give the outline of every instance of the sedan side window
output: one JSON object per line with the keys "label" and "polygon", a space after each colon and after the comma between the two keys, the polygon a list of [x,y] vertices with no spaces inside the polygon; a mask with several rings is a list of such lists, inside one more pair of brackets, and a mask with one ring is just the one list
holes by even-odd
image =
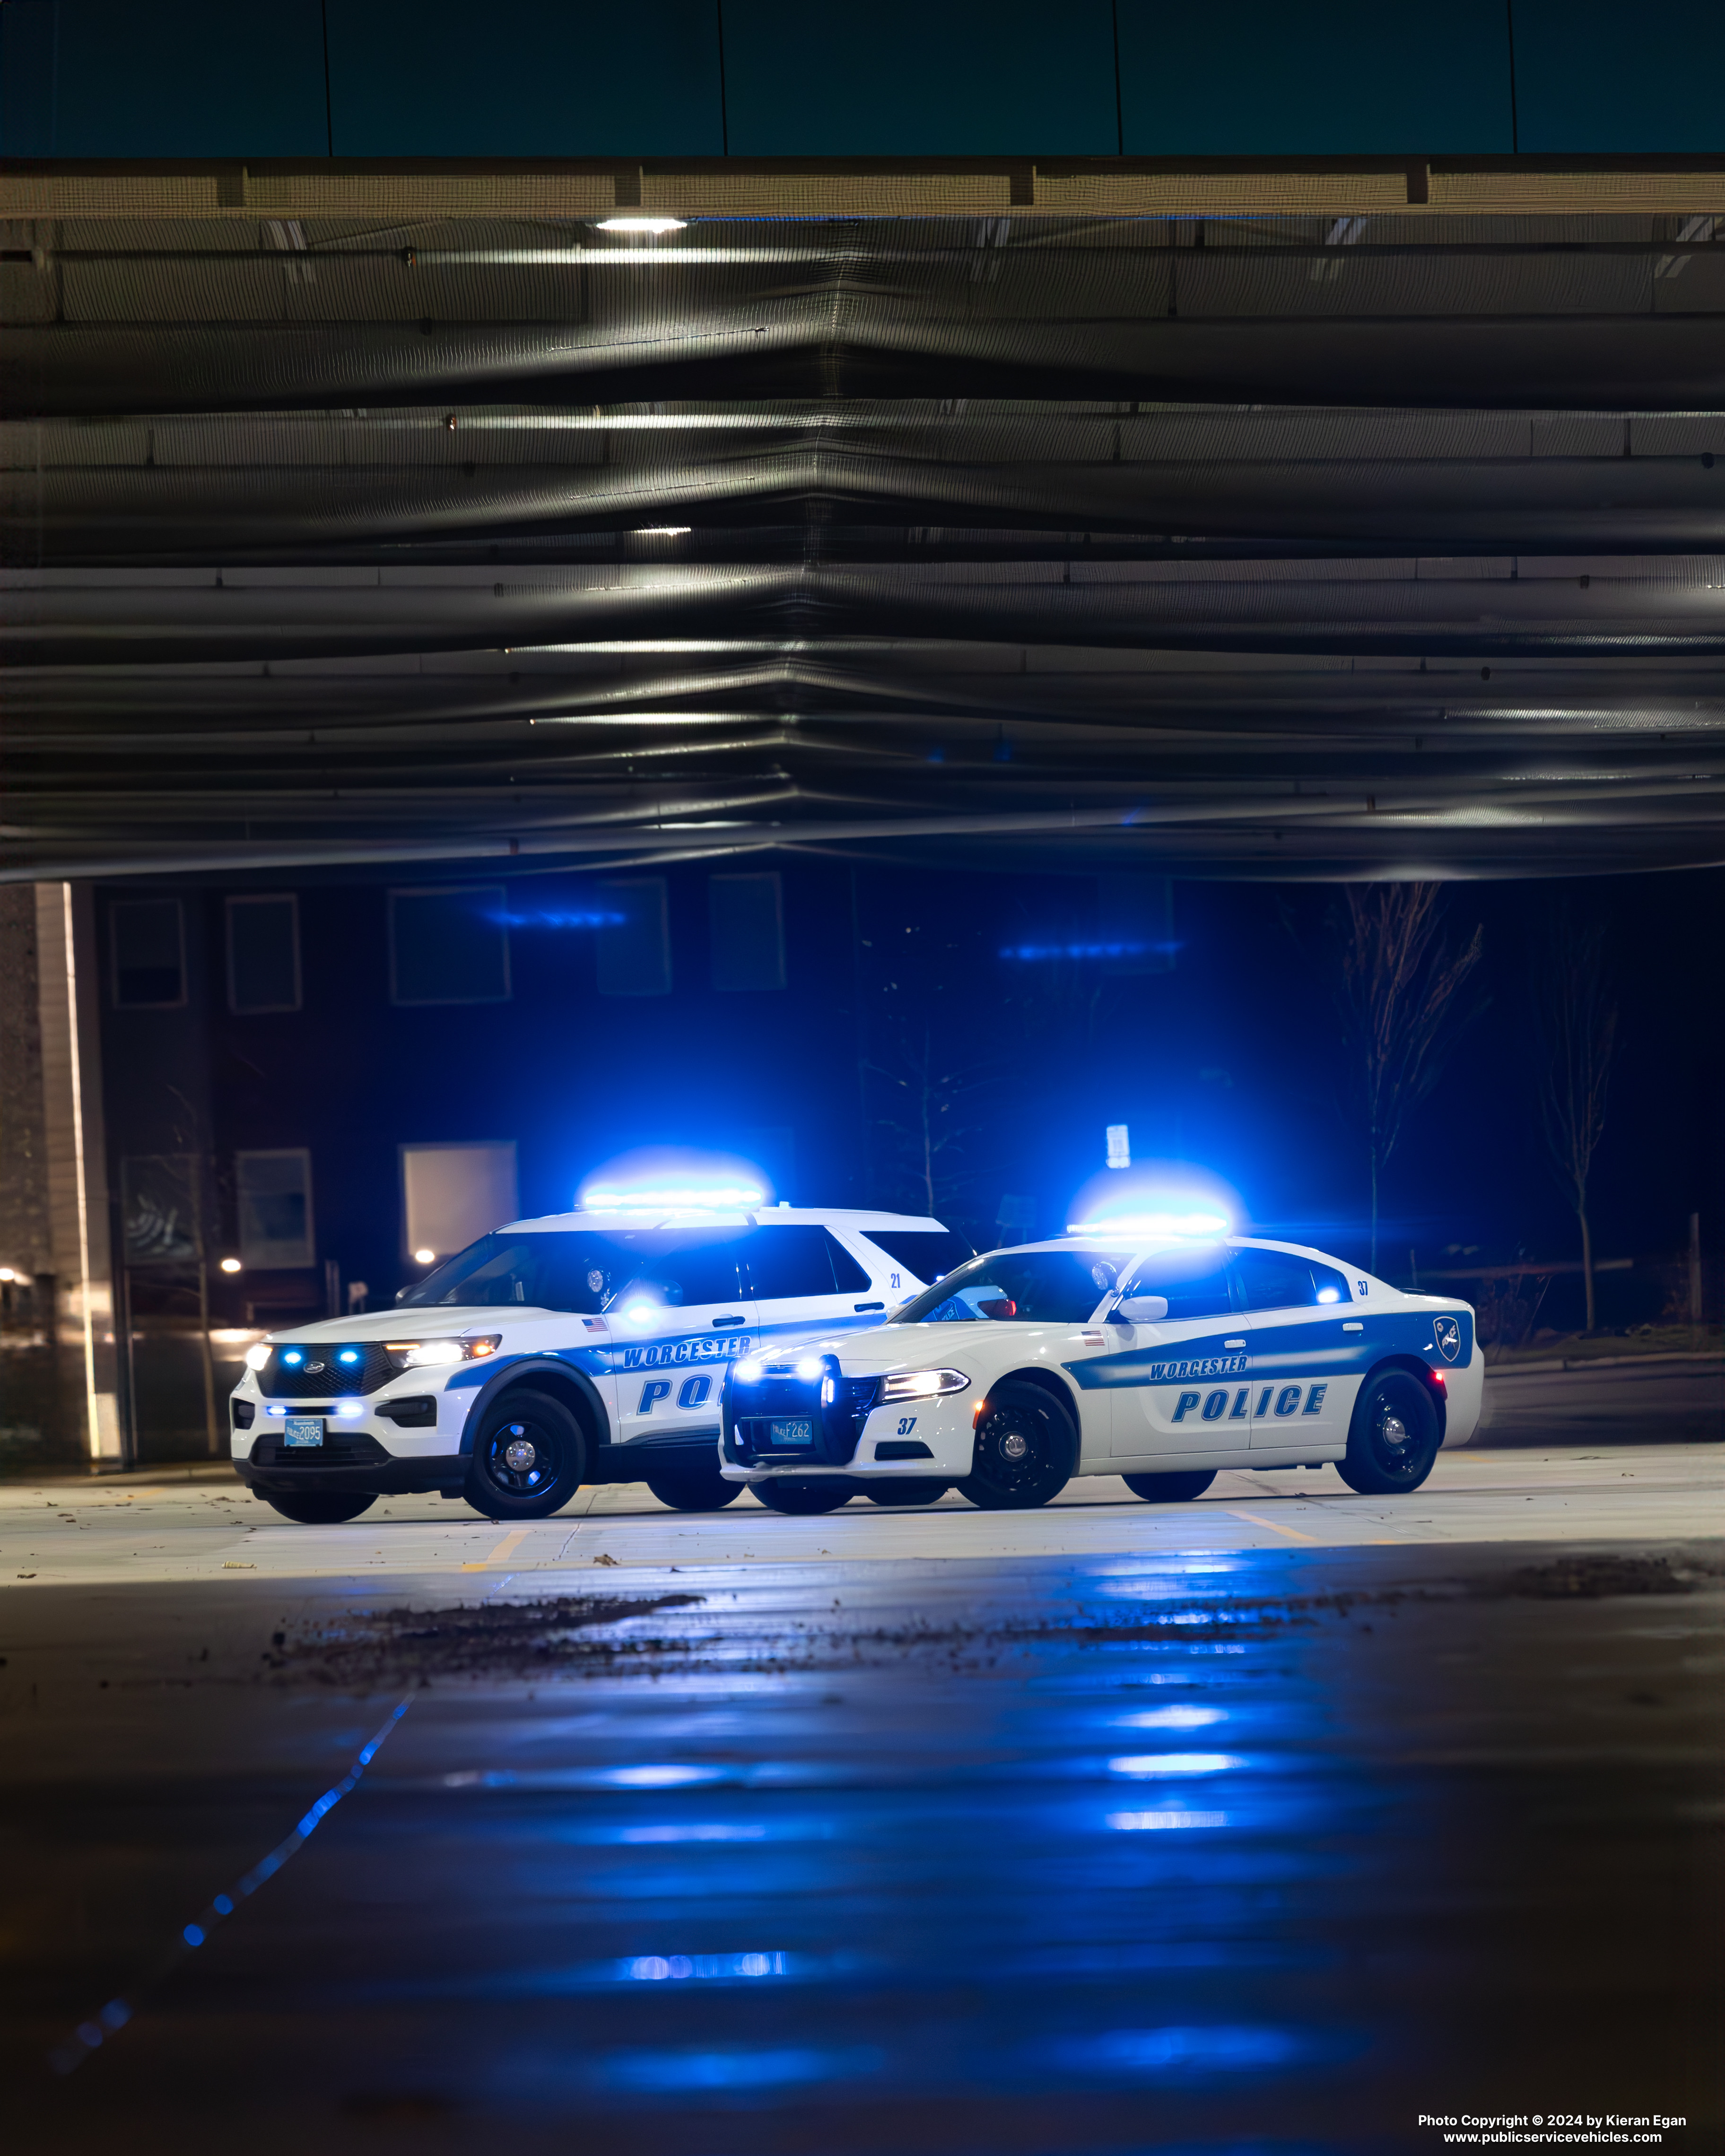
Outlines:
{"label": "sedan side window", "polygon": [[1126,1290],[1127,1297],[1163,1296],[1168,1301],[1167,1323],[1227,1315],[1232,1309],[1227,1252],[1211,1247],[1199,1249],[1159,1253],[1142,1262]]}
{"label": "sedan side window", "polygon": [[[1245,1247],[1235,1253],[1235,1263],[1245,1309],[1252,1312],[1311,1307],[1320,1300],[1312,1263],[1291,1253]],[[1333,1290],[1338,1284],[1339,1277],[1324,1267],[1325,1285]],[[1322,1299],[1332,1301],[1346,1299],[1332,1294]]]}

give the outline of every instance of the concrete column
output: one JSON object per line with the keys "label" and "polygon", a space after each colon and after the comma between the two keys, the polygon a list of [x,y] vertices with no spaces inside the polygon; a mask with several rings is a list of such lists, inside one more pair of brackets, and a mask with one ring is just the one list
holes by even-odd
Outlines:
{"label": "concrete column", "polygon": [[88,886],[57,882],[34,886],[37,997],[40,1048],[40,1108],[48,1234],[55,1286],[54,1318],[64,1428],[93,1464],[118,1466],[124,1454],[119,1411],[116,1301],[100,1048],[100,993],[96,957],[93,891]]}

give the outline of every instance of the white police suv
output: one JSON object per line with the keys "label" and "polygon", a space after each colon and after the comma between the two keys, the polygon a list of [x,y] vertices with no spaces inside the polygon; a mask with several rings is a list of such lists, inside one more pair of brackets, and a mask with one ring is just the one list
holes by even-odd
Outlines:
{"label": "white police suv", "polygon": [[860,1492],[886,1504],[929,1503],[953,1486],[978,1507],[1013,1509],[1045,1504],[1074,1476],[1121,1475],[1135,1494],[1152,1502],[1197,1497],[1222,1468],[1334,1466],[1356,1491],[1410,1491],[1423,1482],[1446,1435],[1465,1440],[1480,1417],[1483,1373],[1471,1307],[1448,1298],[1411,1295],[1313,1249],[1241,1239],[1142,1245],[1081,1230],[1064,1239],[980,1255],[907,1301],[876,1330],[783,1355],[759,1350],[736,1362],[723,1394],[723,1474],[781,1512],[824,1512]]}
{"label": "white police suv", "polygon": [[735,1213],[578,1212],[514,1223],[481,1239],[407,1291],[392,1311],[275,1332],[254,1348],[230,1403],[233,1465],[256,1495],[295,1521],[328,1523],[357,1517],[381,1493],[440,1491],[495,1518],[539,1518],[557,1511],[583,1482],[643,1480],[663,1502],[685,1510],[713,1509],[733,1500],[742,1485],[720,1474],[720,1398],[727,1368],[738,1356],[787,1353],[807,1340],[878,1325],[887,1311],[969,1259],[971,1247],[932,1218],[780,1206]]}

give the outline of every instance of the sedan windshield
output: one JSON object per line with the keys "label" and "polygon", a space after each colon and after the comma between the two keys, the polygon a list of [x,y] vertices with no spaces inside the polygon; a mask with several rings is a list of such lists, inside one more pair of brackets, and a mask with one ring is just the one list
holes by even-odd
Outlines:
{"label": "sedan windshield", "polygon": [[1103,1251],[1081,1249],[996,1254],[975,1260],[913,1300],[896,1314],[895,1323],[1022,1321],[1081,1324],[1114,1290],[1122,1260]]}

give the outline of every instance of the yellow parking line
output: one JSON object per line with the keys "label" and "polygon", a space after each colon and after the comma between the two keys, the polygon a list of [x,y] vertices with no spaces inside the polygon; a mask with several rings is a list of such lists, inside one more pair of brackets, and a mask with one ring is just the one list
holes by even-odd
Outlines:
{"label": "yellow parking line", "polygon": [[1239,1510],[1231,1510],[1231,1516],[1261,1527],[1301,1542],[1316,1544],[1320,1539],[1252,1513]]}
{"label": "yellow parking line", "polygon": [[484,1560],[463,1563],[460,1568],[465,1571],[480,1570],[490,1564],[504,1563],[528,1537],[531,1531],[529,1527],[510,1532]]}

